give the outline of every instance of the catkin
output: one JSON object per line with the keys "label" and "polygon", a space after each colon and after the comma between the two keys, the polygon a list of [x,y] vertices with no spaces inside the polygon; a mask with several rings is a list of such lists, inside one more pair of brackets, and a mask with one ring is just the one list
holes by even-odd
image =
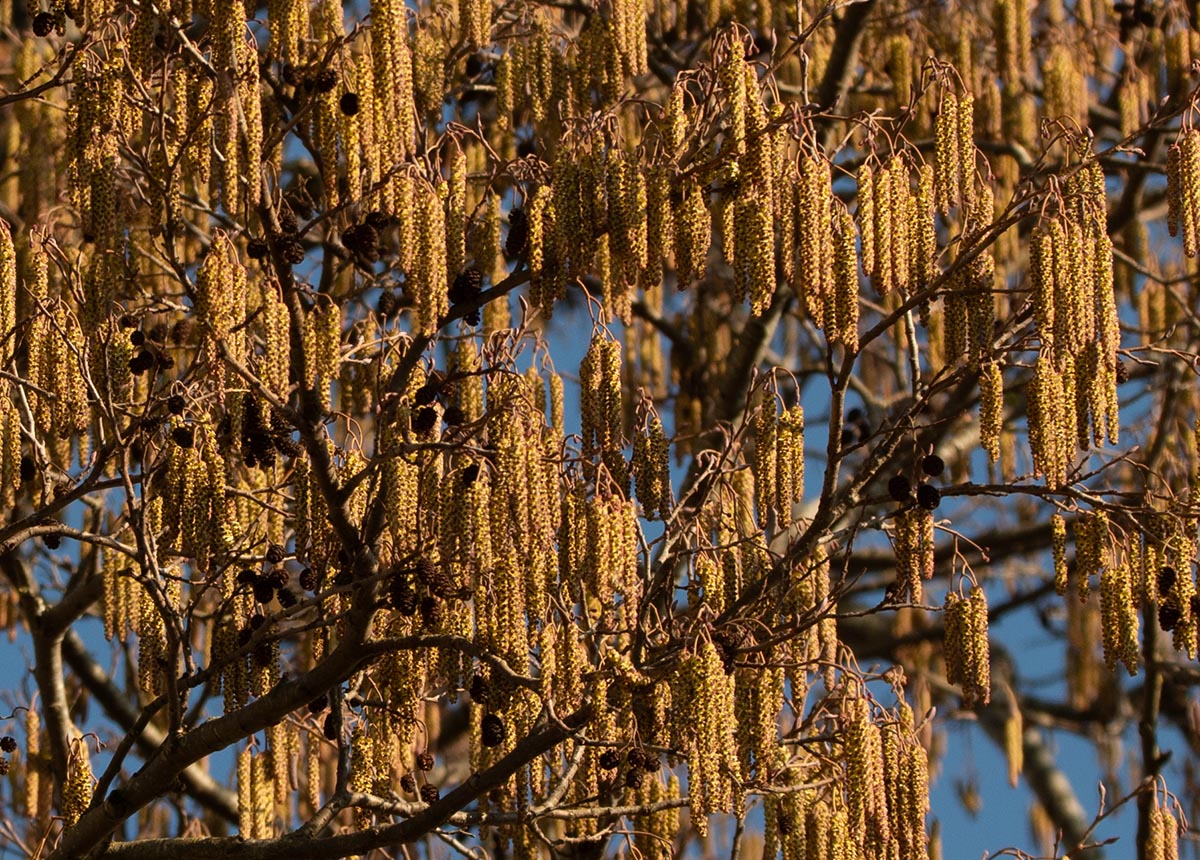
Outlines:
{"label": "catkin", "polygon": [[1132,574],[1128,561],[1122,560],[1117,563],[1108,565],[1100,577],[1102,639],[1105,661],[1110,672],[1114,670],[1118,661],[1123,663],[1130,675],[1136,675],[1139,655],[1138,630],[1139,626],[1137,605],[1135,601]]}
{"label": "catkin", "polygon": [[1064,596],[1068,588],[1068,567],[1066,555],[1067,539],[1066,521],[1060,513],[1054,513],[1051,518],[1052,530],[1052,554],[1055,578],[1054,579],[1056,593],[1060,596]]}
{"label": "catkin", "polygon": [[943,94],[942,104],[935,123],[935,190],[937,209],[940,214],[947,216],[952,206],[957,204],[960,194],[959,180],[961,151],[960,146],[960,131],[959,127],[960,115],[958,98],[952,90]]}

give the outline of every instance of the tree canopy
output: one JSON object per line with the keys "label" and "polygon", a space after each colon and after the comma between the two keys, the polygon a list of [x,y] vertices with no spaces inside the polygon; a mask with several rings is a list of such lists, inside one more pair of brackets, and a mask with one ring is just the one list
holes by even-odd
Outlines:
{"label": "tree canopy", "polygon": [[[0,622],[11,642],[0,709],[0,839],[11,856],[116,860],[425,857],[665,860],[718,852],[767,860],[922,860],[943,854],[929,800],[953,724],[978,723],[1035,798],[1028,856],[1175,858],[1199,797],[1198,641],[1200,128],[1195,128],[1200,14],[1195,2],[640,0],[369,0],[92,0],[0,2],[0,559]],[[1092,744],[1108,795],[1102,806],[1053,759],[1052,730]],[[1106,848],[1104,820],[1128,807],[1137,827]]]}

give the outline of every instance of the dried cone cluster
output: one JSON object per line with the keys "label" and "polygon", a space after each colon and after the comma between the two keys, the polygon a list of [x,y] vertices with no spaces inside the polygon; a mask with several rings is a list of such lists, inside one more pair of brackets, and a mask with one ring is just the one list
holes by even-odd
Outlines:
{"label": "dried cone cluster", "polygon": [[944,610],[944,656],[947,680],[962,687],[964,703],[968,708],[989,704],[991,692],[987,600],[982,588],[975,585],[966,599],[954,591],[947,593]]}

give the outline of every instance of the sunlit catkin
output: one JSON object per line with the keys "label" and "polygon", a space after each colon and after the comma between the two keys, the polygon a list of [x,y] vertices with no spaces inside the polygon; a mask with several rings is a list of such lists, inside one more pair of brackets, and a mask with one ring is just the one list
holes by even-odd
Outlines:
{"label": "sunlit catkin", "polygon": [[1060,596],[1064,596],[1068,588],[1068,578],[1069,570],[1066,557],[1067,539],[1067,532],[1065,518],[1057,512],[1051,516],[1052,536],[1052,555],[1054,570],[1054,580],[1056,593]]}
{"label": "sunlit catkin", "polygon": [[1196,257],[1200,232],[1200,130],[1189,128],[1183,134],[1180,142],[1178,174],[1179,202],[1179,227],[1182,234],[1185,256]]}
{"label": "sunlit catkin", "polygon": [[960,190],[959,178],[961,157],[959,121],[960,117],[958,97],[951,89],[943,93],[942,102],[935,124],[935,186],[937,210],[944,216],[948,215],[950,208],[958,203]]}
{"label": "sunlit catkin", "polygon": [[61,810],[66,827],[74,826],[91,804],[94,784],[94,780],[86,738],[77,738],[69,746],[66,777],[62,791]]}
{"label": "sunlit catkin", "polygon": [[[858,262],[856,246],[856,233],[853,219],[844,205],[836,204],[835,222],[833,283],[834,297],[834,334],[829,340],[839,340],[849,352],[857,352],[859,345],[859,289]],[[827,335],[829,331],[827,319]]]}
{"label": "sunlit catkin", "polygon": [[677,285],[679,289],[686,289],[695,281],[703,278],[707,269],[707,255],[711,240],[711,216],[705,200],[705,192],[702,186],[692,178],[685,178],[682,182],[680,205],[675,209],[674,235]]}
{"label": "sunlit catkin", "polygon": [[876,268],[877,247],[875,227],[876,222],[875,199],[875,175],[869,162],[864,162],[857,175],[857,209],[856,214],[862,247],[862,269],[869,277]]}
{"label": "sunlit catkin", "polygon": [[40,806],[41,792],[39,768],[34,763],[39,761],[41,748],[40,719],[37,709],[31,708],[26,709],[24,721],[25,739],[25,755],[24,782],[22,793],[25,815],[32,821],[39,821],[43,811]]}
{"label": "sunlit catkin", "polygon": [[1003,426],[1003,378],[999,362],[989,361],[982,365],[979,378],[980,398],[980,417],[979,422],[981,447],[988,453],[990,461],[994,463],[1000,458],[1000,437]]}
{"label": "sunlit catkin", "polygon": [[1115,670],[1118,661],[1124,664],[1130,675],[1136,674],[1139,654],[1138,633],[1139,629],[1138,608],[1134,595],[1132,571],[1127,560],[1123,559],[1116,563],[1108,565],[1102,573],[1100,581],[1102,638],[1105,661],[1109,671]]}
{"label": "sunlit catkin", "polygon": [[945,608],[944,656],[948,682],[961,685],[965,706],[987,705],[990,698],[990,660],[988,638],[988,623],[986,598],[982,589],[976,585],[967,599],[952,591],[947,594]]}

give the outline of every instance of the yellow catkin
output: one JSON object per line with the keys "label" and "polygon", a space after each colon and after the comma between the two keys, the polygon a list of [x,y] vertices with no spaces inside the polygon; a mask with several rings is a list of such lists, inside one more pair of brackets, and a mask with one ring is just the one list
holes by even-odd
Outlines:
{"label": "yellow catkin", "polygon": [[974,97],[967,93],[959,102],[957,126],[958,140],[958,196],[964,209],[968,209],[975,204],[974,187],[975,162]]}
{"label": "yellow catkin", "polygon": [[834,238],[834,282],[836,337],[850,352],[857,352],[859,345],[859,284],[855,229],[853,220],[845,206],[837,204],[836,231]]}
{"label": "yellow catkin", "polygon": [[908,166],[904,159],[899,156],[894,156],[889,160],[888,167],[890,175],[890,191],[889,210],[891,223],[890,289],[905,297],[909,294],[910,286],[909,262],[912,252],[909,214],[912,203]]}
{"label": "yellow catkin", "polygon": [[950,208],[958,202],[960,189],[959,182],[960,161],[959,108],[958,98],[953,91],[946,91],[943,96],[941,107],[935,123],[935,189],[937,210],[944,216],[948,215]]}
{"label": "yellow catkin", "polygon": [[67,827],[73,826],[88,808],[92,799],[94,780],[87,743],[85,739],[79,738],[72,742],[69,748],[66,779],[63,786],[61,808],[64,822]]}
{"label": "yellow catkin", "polygon": [[1067,532],[1065,519],[1061,514],[1056,512],[1051,518],[1052,532],[1052,553],[1055,577],[1054,579],[1056,592],[1060,596],[1065,596],[1068,586],[1068,567],[1066,554],[1067,544]]}
{"label": "yellow catkin", "polygon": [[1102,573],[1100,581],[1102,638],[1105,661],[1109,671],[1115,670],[1118,661],[1123,663],[1130,675],[1136,675],[1139,655],[1138,632],[1138,607],[1135,601],[1132,572],[1127,561],[1123,559],[1117,563],[1108,565]]}
{"label": "yellow catkin", "polygon": [[979,378],[980,394],[980,417],[979,421],[981,446],[988,453],[990,461],[994,463],[1000,458],[1000,438],[1003,427],[1003,402],[1004,396],[1002,371],[998,362],[989,361],[982,365]]}
{"label": "yellow catkin", "polygon": [[416,304],[416,329],[426,335],[433,334],[437,329],[440,320],[449,310],[444,212],[440,189],[421,183],[416,187],[417,213],[422,226],[418,234],[414,266],[413,292]]}
{"label": "yellow catkin", "polygon": [[857,194],[858,200],[857,217],[862,246],[862,263],[863,271],[869,274],[876,268],[876,257],[874,194],[873,188],[874,180],[874,173],[869,163],[865,162],[860,168],[857,178]]}
{"label": "yellow catkin", "polygon": [[1179,166],[1179,186],[1181,191],[1179,209],[1179,218],[1183,241],[1185,255],[1192,259],[1197,255],[1198,241],[1200,237],[1200,130],[1192,128],[1184,132],[1180,143]]}
{"label": "yellow catkin", "polygon": [[26,737],[25,754],[24,782],[22,793],[25,813],[30,821],[39,821],[44,810],[40,806],[41,794],[39,762],[41,746],[40,727],[40,716],[34,708],[28,708],[25,712],[24,728]]}

